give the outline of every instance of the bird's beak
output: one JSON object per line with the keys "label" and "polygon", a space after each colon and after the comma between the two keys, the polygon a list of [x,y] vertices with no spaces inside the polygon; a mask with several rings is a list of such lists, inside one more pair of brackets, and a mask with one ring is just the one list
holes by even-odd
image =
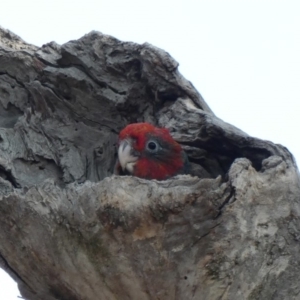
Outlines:
{"label": "bird's beak", "polygon": [[124,172],[125,170],[126,169],[129,173],[133,173],[133,169],[135,164],[138,159],[138,155],[135,152],[132,146],[132,140],[130,139],[126,139],[122,141],[121,140],[118,150],[118,156],[120,164]]}

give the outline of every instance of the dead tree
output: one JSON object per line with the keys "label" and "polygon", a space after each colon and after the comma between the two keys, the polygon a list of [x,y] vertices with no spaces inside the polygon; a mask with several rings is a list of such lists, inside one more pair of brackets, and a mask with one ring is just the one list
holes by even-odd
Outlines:
{"label": "dead tree", "polygon": [[[300,193],[299,174],[293,156],[282,146],[254,138],[216,117],[191,83],[178,72],[178,63],[167,53],[148,44],[140,45],[121,41],[95,31],[76,41],[71,41],[61,46],[53,42],[39,48],[28,44],[11,32],[0,28],[0,265],[17,281],[23,298],[34,300],[120,300],[261,299],[300,299],[300,257],[299,253],[300,225]],[[117,134],[127,123],[145,121],[168,128],[175,139],[182,144],[192,163],[196,176],[185,175],[164,181],[150,181],[132,177],[112,175],[116,154]]]}

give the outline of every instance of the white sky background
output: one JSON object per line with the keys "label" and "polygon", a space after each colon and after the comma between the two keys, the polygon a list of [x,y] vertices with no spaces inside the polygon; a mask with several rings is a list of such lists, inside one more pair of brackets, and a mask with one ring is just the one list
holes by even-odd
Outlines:
{"label": "white sky background", "polygon": [[[187,0],[183,1],[157,0],[146,1],[136,0],[86,0],[82,1],[50,0],[2,0],[0,10],[0,25],[14,32],[28,42],[39,46],[53,40],[60,44],[79,38],[92,30],[97,30],[125,41],[133,41],[139,43],[148,42],[169,52],[180,64],[179,70],[199,91],[217,116],[241,129],[250,135],[282,144],[288,148],[300,163],[299,118],[300,98],[300,1],[252,0]],[[11,288],[0,270],[0,300],[16,300],[19,293],[15,288]]]}

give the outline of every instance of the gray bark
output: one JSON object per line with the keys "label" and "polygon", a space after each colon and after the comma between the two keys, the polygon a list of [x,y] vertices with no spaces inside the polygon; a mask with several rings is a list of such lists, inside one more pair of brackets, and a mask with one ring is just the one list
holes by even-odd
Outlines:
{"label": "gray bark", "polygon": [[[112,37],[95,32],[61,46],[53,42],[39,48],[28,44],[12,33],[0,28],[0,264],[18,283],[22,296],[29,300],[162,299],[300,299],[300,258],[299,251],[300,229],[300,192],[299,173],[292,155],[282,146],[254,138],[216,117],[192,84],[177,71],[178,63],[167,53],[148,44],[141,45],[119,41]],[[182,175],[166,181],[149,181],[134,177],[112,175],[116,156],[117,134],[127,123],[145,121],[168,128],[175,139],[182,144],[193,165],[193,175]]]}

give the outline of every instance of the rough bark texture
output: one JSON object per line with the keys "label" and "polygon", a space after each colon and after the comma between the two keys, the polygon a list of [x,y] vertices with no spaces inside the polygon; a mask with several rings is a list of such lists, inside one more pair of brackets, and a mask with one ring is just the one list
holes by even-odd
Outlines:
{"label": "rough bark texture", "polygon": [[[177,70],[178,64],[167,53],[148,44],[140,45],[121,41],[94,31],[76,41],[71,41],[61,46],[52,42],[40,48],[28,44],[10,32],[0,28],[0,194],[0,264],[17,282],[24,298],[32,300],[81,300],[207,299],[300,299],[300,258],[299,251],[300,229],[300,193],[299,174],[293,158],[285,147],[254,138],[216,117],[193,86]],[[183,145],[193,166],[195,176],[185,175],[165,181],[149,181],[133,177],[112,176],[116,155],[117,134],[127,123],[146,121],[169,128],[173,137]]]}

